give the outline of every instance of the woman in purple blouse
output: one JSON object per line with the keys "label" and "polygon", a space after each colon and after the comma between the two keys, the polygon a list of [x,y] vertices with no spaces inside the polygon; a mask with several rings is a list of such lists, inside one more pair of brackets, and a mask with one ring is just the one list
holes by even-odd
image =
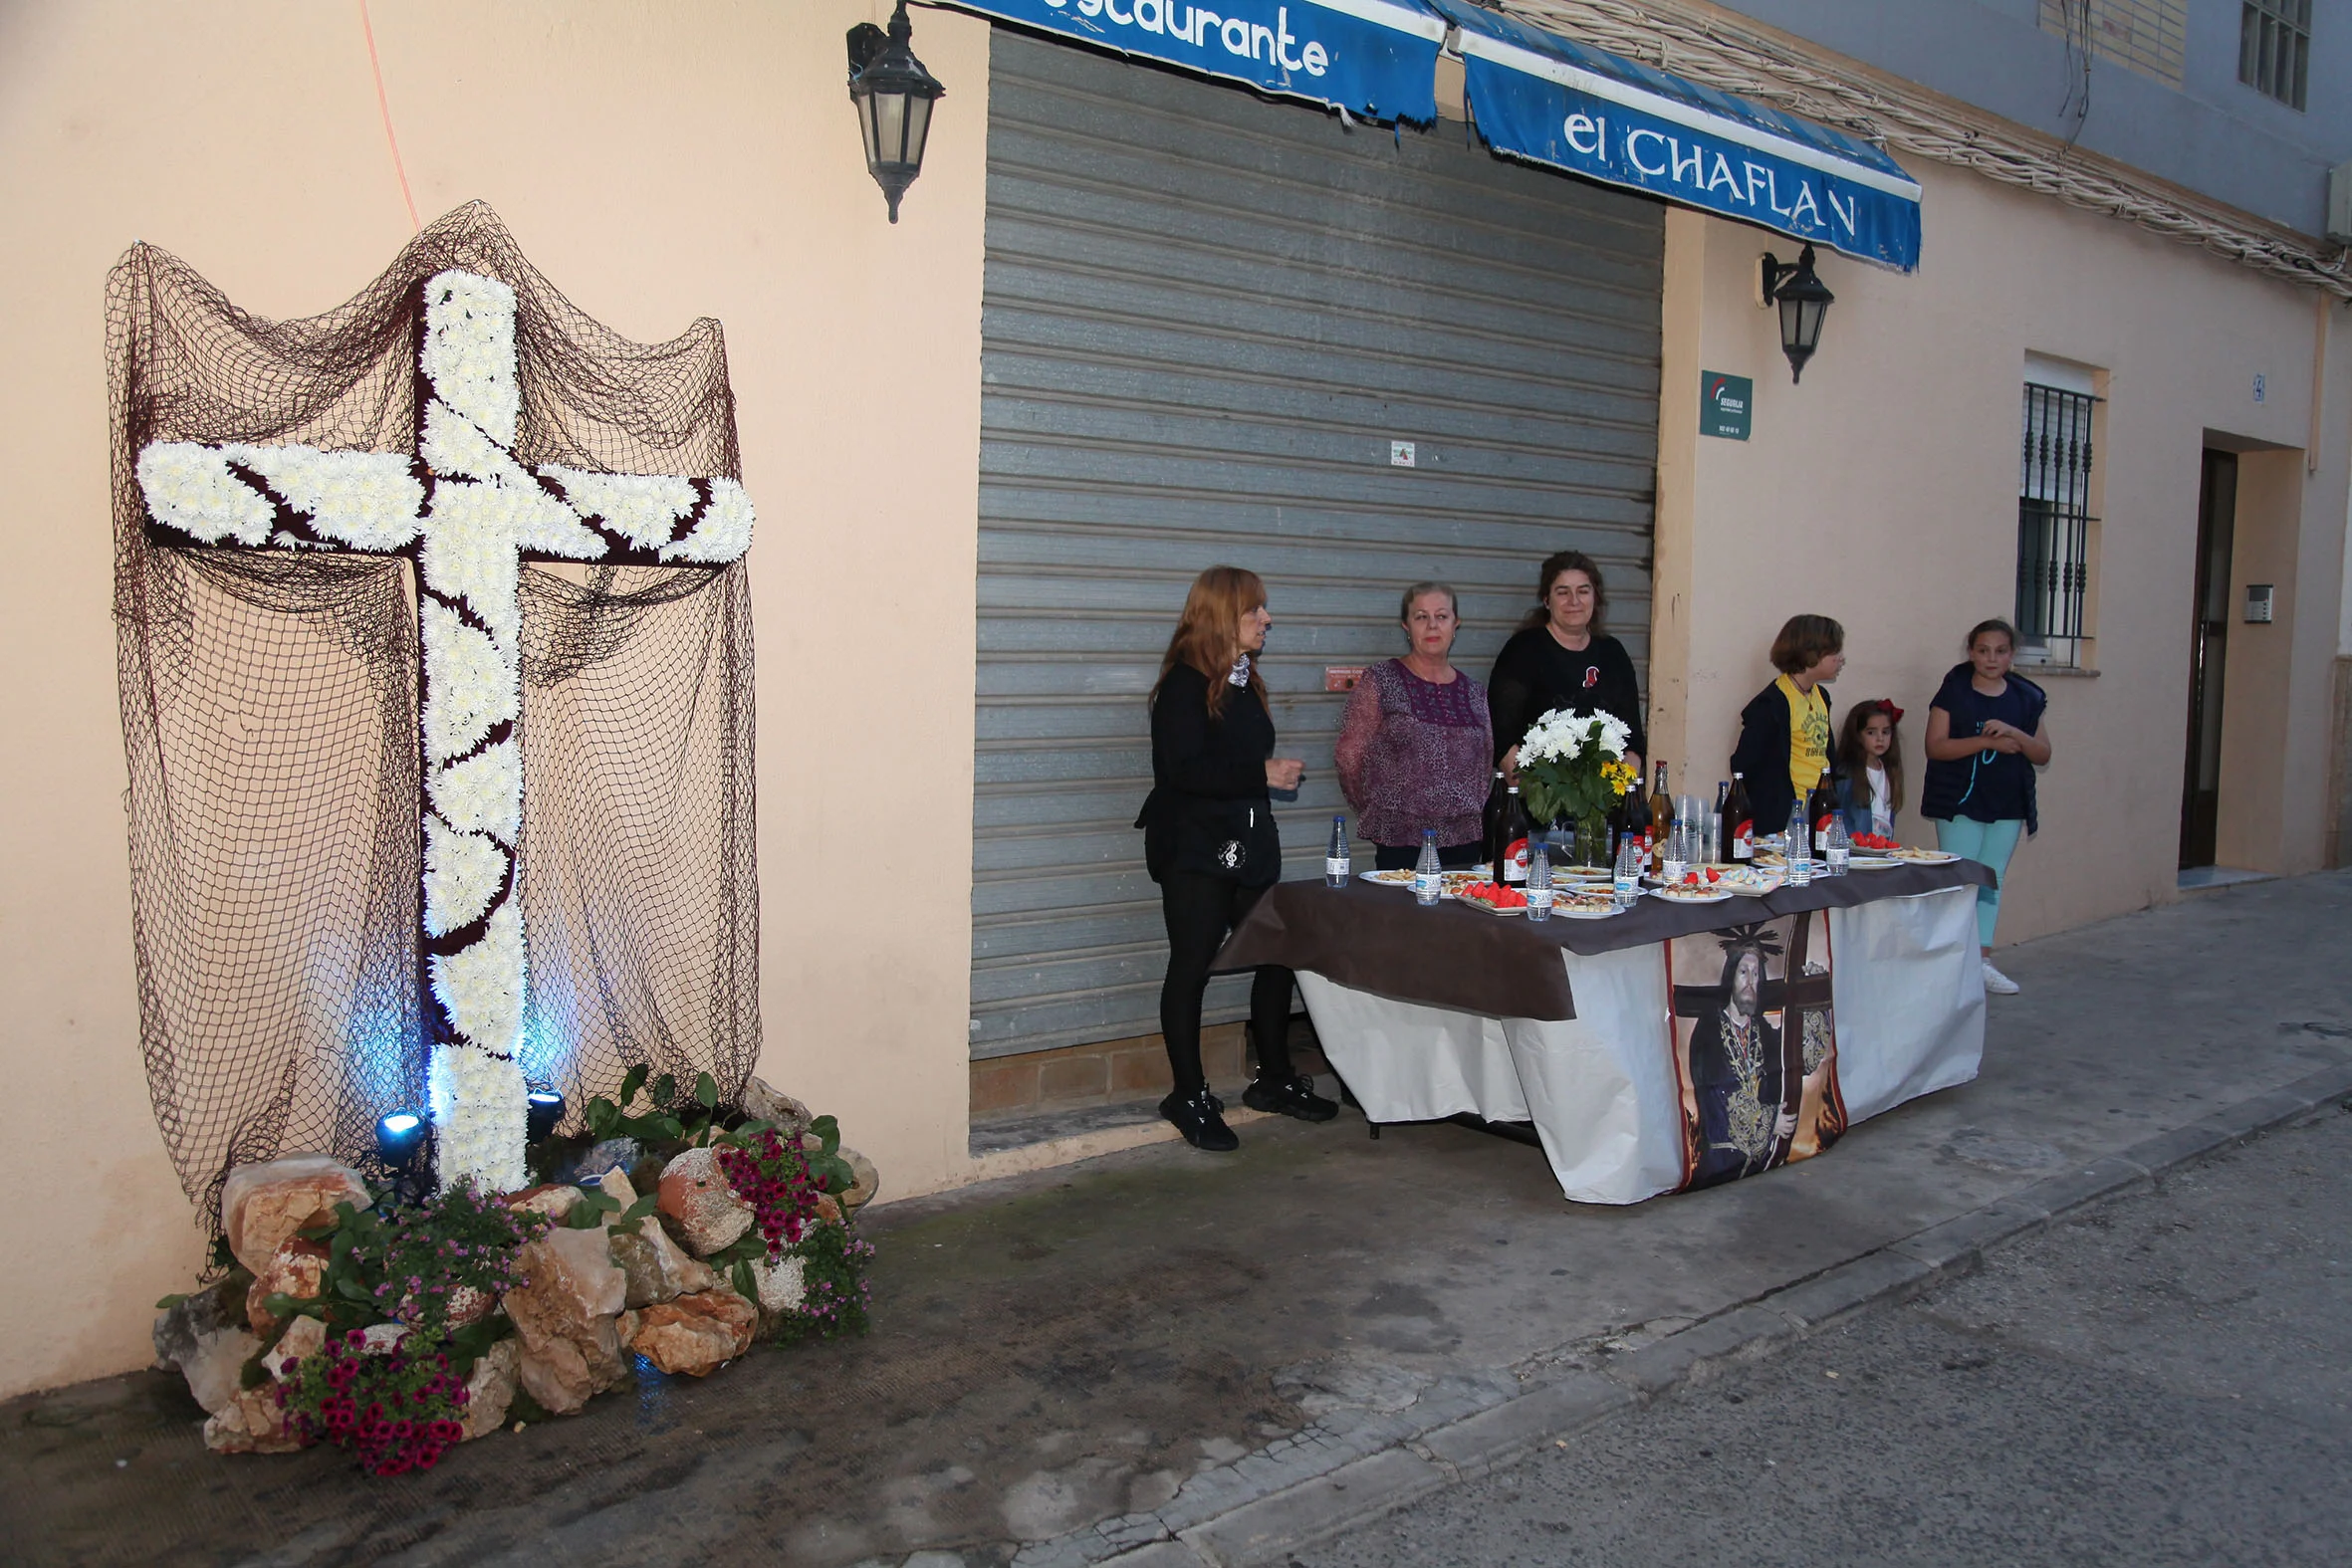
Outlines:
{"label": "woman in purple blouse", "polygon": [[1477,863],[1493,751],[1487,695],[1482,684],[1450,665],[1450,653],[1459,625],[1458,598],[1450,585],[1420,581],[1404,591],[1399,614],[1412,652],[1370,668],[1351,693],[1334,753],[1342,790],[1359,817],[1359,831],[1376,845],[1376,869],[1406,869],[1414,865],[1425,830],[1435,829],[1444,866],[1466,867]]}

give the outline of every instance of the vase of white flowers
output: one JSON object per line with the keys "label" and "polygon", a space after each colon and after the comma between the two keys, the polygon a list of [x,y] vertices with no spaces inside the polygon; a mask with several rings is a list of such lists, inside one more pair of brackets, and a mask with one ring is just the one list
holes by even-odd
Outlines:
{"label": "vase of white flowers", "polygon": [[1538,718],[1519,745],[1518,767],[1521,791],[1532,817],[1540,823],[1568,819],[1576,824],[1578,860],[1595,866],[1608,863],[1606,818],[1637,780],[1636,770],[1623,759],[1630,729],[1612,714],[1551,710]]}

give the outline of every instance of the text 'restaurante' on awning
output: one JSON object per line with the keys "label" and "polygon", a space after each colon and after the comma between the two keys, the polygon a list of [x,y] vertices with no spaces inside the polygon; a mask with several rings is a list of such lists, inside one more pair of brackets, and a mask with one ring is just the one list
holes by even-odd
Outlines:
{"label": "text 'restaurante' on awning", "polygon": [[1435,118],[1435,65],[1447,24],[1417,0],[1214,0],[1213,5],[1184,0],[947,0],[960,8],[1277,94],[1346,111],[1367,119],[1427,122]]}

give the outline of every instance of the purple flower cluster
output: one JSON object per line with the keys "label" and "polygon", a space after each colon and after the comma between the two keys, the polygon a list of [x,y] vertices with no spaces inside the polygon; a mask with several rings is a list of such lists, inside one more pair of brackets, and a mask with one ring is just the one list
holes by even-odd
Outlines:
{"label": "purple flower cluster", "polygon": [[378,1262],[383,1275],[373,1291],[372,1306],[385,1316],[420,1325],[458,1324],[483,1314],[500,1294],[526,1283],[514,1272],[517,1252],[552,1224],[546,1215],[510,1210],[496,1198],[483,1195],[468,1182],[459,1181],[414,1206],[394,1212],[384,1223]]}
{"label": "purple flower cluster", "polygon": [[325,1442],[353,1451],[364,1470],[379,1477],[432,1467],[444,1452],[462,1438],[461,1418],[470,1396],[463,1380],[454,1375],[435,1335],[419,1332],[383,1353],[368,1353],[363,1330],[330,1337],[320,1355],[289,1362],[276,1393],[278,1405],[289,1412],[289,1425],[309,1443]]}
{"label": "purple flower cluster", "polygon": [[760,1132],[755,1149],[720,1146],[715,1159],[734,1192],[754,1209],[756,1225],[772,1258],[781,1257],[786,1249],[799,1243],[816,1220],[821,1191],[808,1166],[806,1155],[797,1145],[780,1138],[772,1128]]}
{"label": "purple flower cluster", "polygon": [[798,1249],[804,1260],[804,1293],[801,1301],[789,1316],[780,1336],[789,1340],[804,1337],[830,1338],[843,1334],[862,1334],[867,1330],[872,1293],[865,1267],[876,1252],[872,1244],[849,1234],[843,1228],[823,1226]]}

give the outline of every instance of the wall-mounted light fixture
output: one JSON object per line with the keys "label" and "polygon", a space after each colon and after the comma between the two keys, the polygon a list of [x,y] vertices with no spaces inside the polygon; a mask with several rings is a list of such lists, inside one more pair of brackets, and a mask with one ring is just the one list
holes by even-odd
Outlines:
{"label": "wall-mounted light fixture", "polygon": [[897,223],[900,198],[920,173],[933,105],[946,91],[910,52],[911,27],[903,0],[899,0],[886,33],[870,24],[861,24],[847,33],[850,76],[848,91],[858,112],[868,170],[885,195],[891,223]]}
{"label": "wall-mounted light fixture", "polygon": [[1814,249],[1807,243],[1793,267],[1779,262],[1771,253],[1765,253],[1761,260],[1762,303],[1778,307],[1781,344],[1792,370],[1792,383],[1800,381],[1802,368],[1817,349],[1823,319],[1835,298],[1814,273]]}

